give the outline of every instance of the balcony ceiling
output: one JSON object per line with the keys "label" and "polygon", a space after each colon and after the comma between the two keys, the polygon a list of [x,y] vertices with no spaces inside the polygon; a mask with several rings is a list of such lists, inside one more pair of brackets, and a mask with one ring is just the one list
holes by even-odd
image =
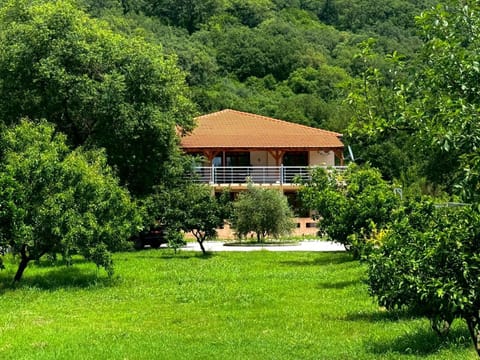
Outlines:
{"label": "balcony ceiling", "polygon": [[183,149],[190,152],[207,149],[214,150],[214,149],[255,150],[287,149],[292,150],[332,150],[343,149],[343,144],[340,139],[342,135],[338,133],[310,127],[298,124],[258,115],[228,109],[196,118],[197,126],[192,133],[182,137],[181,142]]}

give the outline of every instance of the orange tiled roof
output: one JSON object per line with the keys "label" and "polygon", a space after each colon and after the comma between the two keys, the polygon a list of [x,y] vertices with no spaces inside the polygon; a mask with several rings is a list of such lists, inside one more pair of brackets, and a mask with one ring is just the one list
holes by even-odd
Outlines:
{"label": "orange tiled roof", "polygon": [[258,115],[228,109],[201,116],[196,118],[197,126],[192,133],[185,136],[181,139],[182,147],[189,152],[202,149],[300,149],[343,148],[343,144],[340,139],[341,134],[298,124]]}

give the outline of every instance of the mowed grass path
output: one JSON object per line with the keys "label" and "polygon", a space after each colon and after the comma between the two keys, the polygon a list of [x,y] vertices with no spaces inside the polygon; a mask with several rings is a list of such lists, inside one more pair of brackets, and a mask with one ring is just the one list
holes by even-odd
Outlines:
{"label": "mowed grass path", "polygon": [[446,341],[440,341],[429,328],[428,321],[401,316],[394,316],[381,311],[368,295],[362,280],[365,270],[345,253],[282,253],[276,252],[218,253],[206,258],[194,253],[182,252],[174,256],[168,249],[115,254],[116,277],[109,281],[102,270],[98,272],[93,265],[79,261],[72,267],[52,268],[42,264],[27,268],[21,285],[15,290],[8,285],[15,269],[0,272],[0,359],[325,359],[476,359],[465,325],[458,320]]}

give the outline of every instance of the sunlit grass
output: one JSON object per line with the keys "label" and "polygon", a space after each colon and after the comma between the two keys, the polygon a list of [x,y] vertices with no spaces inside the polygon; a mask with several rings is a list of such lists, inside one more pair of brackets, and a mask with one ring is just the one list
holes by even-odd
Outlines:
{"label": "sunlit grass", "polygon": [[0,319],[0,359],[314,359],[476,359],[464,323],[457,322],[446,341],[441,341],[430,331],[428,321],[381,311],[368,296],[366,286],[361,282],[364,270],[345,253],[284,253],[263,251],[246,253],[226,252],[203,257],[198,254],[184,252],[174,255],[168,249],[115,254],[116,276],[110,280],[93,265],[80,261],[70,268],[38,265],[27,268],[21,284],[15,290],[9,285],[14,271],[10,263],[6,272],[0,273],[0,306],[3,315]]}

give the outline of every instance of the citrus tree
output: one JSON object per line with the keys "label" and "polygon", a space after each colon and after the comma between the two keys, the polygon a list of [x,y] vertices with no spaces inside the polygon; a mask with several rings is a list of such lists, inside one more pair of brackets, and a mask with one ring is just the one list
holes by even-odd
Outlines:
{"label": "citrus tree", "polygon": [[300,196],[304,205],[315,212],[314,218],[319,220],[319,230],[333,241],[341,243],[357,257],[363,254],[368,254],[372,245],[369,241],[373,232],[379,231],[389,223],[392,214],[399,205],[401,199],[395,194],[392,186],[383,180],[379,171],[368,166],[360,167],[352,164],[345,173],[339,173],[332,170],[327,170],[320,168],[314,170],[311,179],[303,183],[300,192]]}
{"label": "citrus tree", "polygon": [[113,266],[109,251],[124,248],[127,240],[131,234],[138,230],[141,220],[138,210],[127,191],[119,185],[118,181],[107,164],[105,154],[101,151],[85,151],[80,148],[73,151],[66,145],[66,137],[56,131],[53,125],[43,122],[36,124],[23,120],[19,125],[4,130],[0,137],[1,160],[0,167],[0,249],[8,248],[21,259],[14,281],[20,280],[26,267],[31,260],[38,260],[45,255],[55,255],[59,253],[68,261],[73,254],[80,254],[107,270],[109,275],[113,274]]}
{"label": "citrus tree", "polygon": [[411,203],[398,213],[398,217],[384,234],[381,246],[368,258],[368,281],[370,293],[377,298],[379,304],[390,310],[404,308],[429,318],[435,331],[440,334],[445,334],[456,317],[466,320],[476,351],[480,354],[480,243],[480,214],[478,206],[469,206],[452,208],[435,206],[431,201],[422,201],[417,203]]}

